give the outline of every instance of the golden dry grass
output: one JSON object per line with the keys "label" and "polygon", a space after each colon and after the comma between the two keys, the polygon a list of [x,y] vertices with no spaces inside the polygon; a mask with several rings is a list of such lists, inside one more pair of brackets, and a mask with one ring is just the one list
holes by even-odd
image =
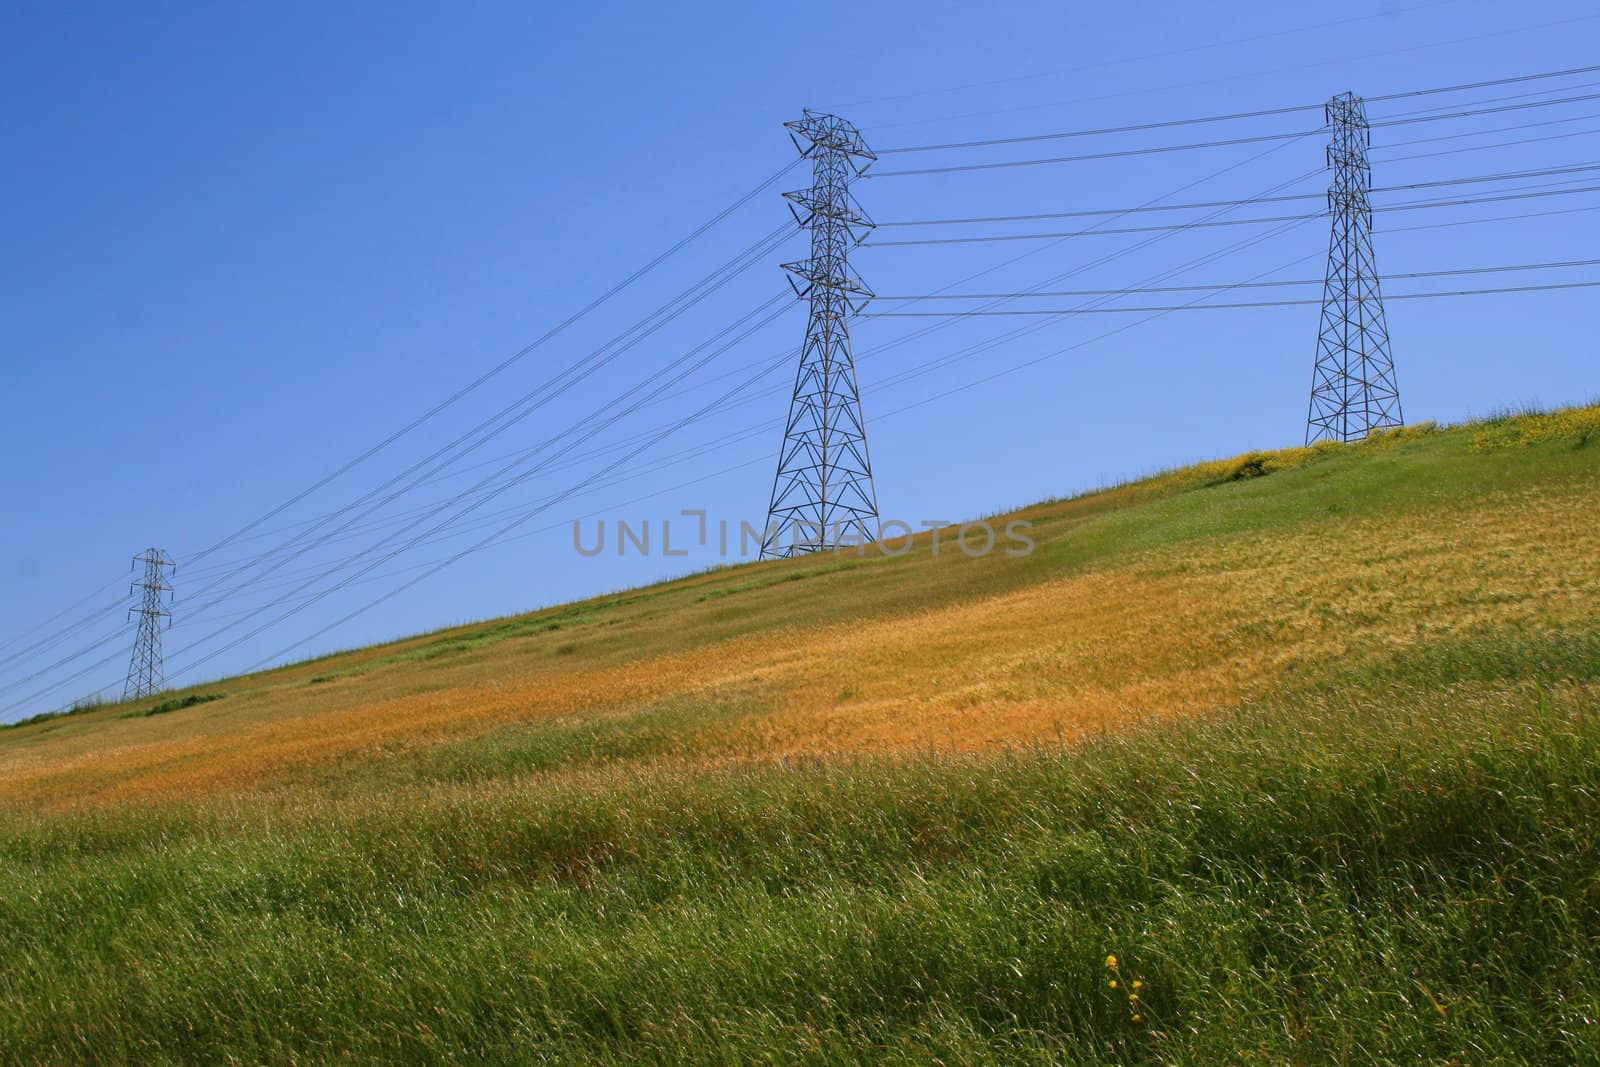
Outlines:
{"label": "golden dry grass", "polygon": [[[737,707],[696,734],[692,757],[701,760],[933,748],[961,750],[1070,738],[1146,719],[1228,707],[1345,663],[1488,627],[1552,630],[1593,618],[1600,596],[1600,483],[1590,466],[1549,485],[1490,480],[1451,498],[1447,486],[1418,485],[1427,507],[1339,508],[1208,536],[1164,536],[1145,546],[1050,564],[1051,551],[1067,552],[1106,518],[1135,517],[1193,487],[1290,471],[1348,450],[1325,446],[1250,455],[1190,468],[1085,498],[1042,505],[1018,513],[1038,522],[1042,561],[968,560],[956,553],[872,561],[844,571],[832,560],[806,560],[697,575],[639,597],[588,602],[606,617],[434,659],[403,659],[443,639],[437,634],[220,685],[228,699],[160,717],[117,719],[114,711],[19,730],[0,741],[0,801],[70,805],[258,790],[330,777],[350,761],[381,762],[516,726],[597,722],[672,703]],[[1582,430],[1586,416],[1566,414],[1502,441],[1519,446]],[[1367,447],[1374,453],[1432,436],[1427,427],[1391,434]],[[1470,457],[1486,447],[1485,430],[1472,430]],[[1187,495],[1222,506],[1243,496]],[[778,580],[811,568],[817,573],[797,582]],[[1167,513],[1150,520],[1182,525]]]}

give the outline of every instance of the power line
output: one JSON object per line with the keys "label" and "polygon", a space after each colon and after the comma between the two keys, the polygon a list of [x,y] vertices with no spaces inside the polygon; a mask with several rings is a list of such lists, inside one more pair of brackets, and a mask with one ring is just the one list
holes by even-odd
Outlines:
{"label": "power line", "polygon": [[[1450,141],[1468,140],[1477,138],[1588,121],[1600,118],[1600,114],[1588,113],[1554,119],[1464,131],[1435,137],[1417,138],[1374,147],[1372,153],[1387,152],[1398,149]],[[1458,151],[1476,151],[1496,147],[1528,143],[1540,140],[1551,140],[1570,135],[1556,135],[1542,138],[1522,139],[1490,145],[1474,146]],[[1386,157],[1384,161],[1389,162],[1417,158],[1430,158],[1435,155],[1457,154],[1457,152],[1439,152],[1427,154],[1399,157]]]}
{"label": "power line", "polygon": [[[665,430],[648,442],[639,446],[559,496],[549,504],[539,506],[503,527],[499,533],[503,533],[519,527],[538,514],[571,495],[577,490],[595,479],[608,473],[683,426],[701,417],[715,406],[715,401]],[[461,551],[436,567],[372,602],[332,623],[313,634],[303,638],[262,662],[268,662],[283,655],[302,644],[347,622],[409,588],[492,540],[495,534],[476,545]],[[441,523],[368,565],[365,569],[321,592],[311,603],[337,591],[350,582],[411,548],[428,536],[493,499],[528,476],[528,474],[485,496],[456,516]],[[667,385],[674,384],[719,355],[742,342],[783,313],[787,308],[781,307],[737,337],[709,353],[679,372]],[[309,603],[273,619],[174,673],[183,674],[276,625],[300,610]],[[557,456],[583,442],[632,412],[632,407],[615,414],[606,422],[590,430],[565,447]],[[632,392],[670,370],[674,364],[670,364],[633,388]],[[723,395],[731,395],[742,387],[736,387]],[[258,666],[253,666],[247,670],[255,670]]]}
{"label": "power line", "polygon": [[[1467,106],[1476,107],[1516,100],[1523,100],[1582,89],[1600,87],[1600,82],[1591,80],[1562,86],[1545,88],[1526,92],[1483,98],[1469,102]],[[1403,111],[1390,114],[1387,118],[1406,118],[1414,115],[1437,114],[1458,106],[1454,104],[1443,104],[1423,108],[1412,111]]]}
{"label": "power line", "polygon": [[[0,659],[0,668],[45,650],[94,623],[102,620],[108,614],[125,606],[129,596],[123,595],[87,615],[48,634]],[[58,613],[54,618],[58,618],[73,610],[69,608]],[[127,579],[121,579],[116,584],[125,584]],[[88,598],[73,606],[81,606]]]}
{"label": "power line", "polygon": [[[591,486],[566,498],[571,499],[639,479],[694,458],[720,450],[730,444],[764,435],[782,424],[778,419],[719,438],[712,444],[678,452],[670,462],[661,462],[622,477]],[[774,452],[675,485],[653,490],[647,494],[551,524],[496,541],[491,548],[512,541],[565,528],[572,522],[614,513],[618,509],[758,463],[768,463],[776,456]],[[373,574],[350,581],[347,587],[368,584],[423,570],[442,560],[431,559],[392,570]],[[436,540],[452,539],[496,525],[492,520],[526,511],[525,505],[490,513],[481,520]],[[252,614],[253,608],[218,617],[215,621]],[[555,499],[551,495],[534,503]],[[773,371],[781,366],[781,362],[772,364]],[[793,357],[787,353],[783,361]]]}
{"label": "power line", "polygon": [[[660,309],[648,316],[641,322],[648,322],[655,316],[659,314],[664,309],[670,309],[677,302],[688,296],[695,294],[698,289],[708,280],[717,279],[718,275],[727,271],[733,266],[738,265],[737,270],[715,282],[711,289],[694,296],[695,301],[702,299],[712,291],[719,287],[732,277],[733,275],[741,272],[759,260],[770,248],[763,248],[762,242],[757,242],[757,244],[740,257],[738,257],[721,267],[720,267],[705,279],[692,285],[677,297],[670,301]],[[110,634],[86,648],[84,648],[63,659],[57,661],[19,680],[10,683],[10,688],[16,688],[44,674],[49,673],[59,667],[93,652],[95,648],[102,647],[107,642],[120,639],[123,633],[120,629],[117,633]],[[517,405],[513,405],[505,409],[498,415],[482,423],[472,431],[460,438],[444,449],[438,450],[432,455],[436,457],[443,452],[448,450],[458,444],[468,436],[487,425],[499,420],[509,412],[513,410]],[[219,604],[226,596],[230,596],[235,594],[245,586],[241,585],[230,591],[222,597],[216,598],[209,602],[198,607],[189,610],[188,615],[190,619],[207,611]],[[56,683],[52,688],[56,688],[75,678],[80,676],[88,671],[96,668],[102,666],[112,658],[116,658],[115,655],[105,660],[103,660],[87,669]],[[773,232],[768,238],[775,238],[780,233],[788,233],[797,232],[790,225],[786,225]],[[591,357],[586,357],[585,360],[581,360],[566,372],[555,379],[557,382],[562,377],[582,366]],[[278,548],[270,551],[259,556],[251,563],[245,566],[247,567],[260,560],[268,557],[285,546],[279,546]],[[543,387],[535,390],[522,398],[522,402],[526,401],[531,397],[537,396]],[[406,490],[402,489],[388,496],[382,503],[386,503]],[[639,324],[620,335],[619,338],[627,337],[637,329]],[[598,352],[603,352],[614,344],[617,339],[613,339],[613,341],[602,347]],[[739,266],[739,260],[748,255],[748,261]],[[563,390],[573,384],[573,380],[569,380],[565,385],[561,387]],[[215,588],[218,583],[214,582],[206,587],[207,590]],[[525,411],[516,417],[520,419],[531,412]],[[336,516],[349,510],[349,505],[346,508],[334,514]],[[786,293],[773,298],[775,300],[788,297]],[[317,547],[316,543],[312,544],[304,549],[308,551],[312,548]],[[631,343],[635,343],[643,337],[635,337],[628,347],[631,347]],[[598,367],[591,367],[584,374],[591,373]],[[35,697],[42,694],[35,694],[25,700],[31,700]],[[394,484],[395,479],[391,479],[386,485],[390,485]],[[179,655],[188,650],[192,645],[179,652]],[[289,557],[294,558],[304,552],[297,552],[294,556]],[[499,428],[503,429],[511,424],[508,423]],[[283,562],[287,562],[287,560],[282,560],[277,566],[281,566]],[[363,499],[370,499],[370,493]],[[364,512],[363,515],[372,513],[370,511]],[[47,689],[40,692],[47,692],[51,689]],[[232,573],[236,574],[240,572],[237,570]],[[619,353],[613,353],[612,358]],[[590,353],[592,357],[596,353]],[[413,471],[417,468],[413,466]],[[273,570],[278,569],[274,566]],[[14,708],[19,705],[13,705]],[[258,575],[257,580],[261,577]],[[202,594],[194,594],[198,596]],[[265,573],[272,573],[269,571]]]}
{"label": "power line", "polygon": [[[956,150],[1148,131],[1307,112],[1321,112],[1325,104],[1319,103],[1295,105],[1230,113],[1089,129],[1050,132],[1041,134],[876,149],[878,156],[931,151]],[[1452,86],[1390,94],[1365,98],[1371,103],[1591,73],[1600,71],[1600,65]],[[1372,125],[1398,124],[1392,121]],[[1501,108],[1491,110],[1513,110],[1517,108]]]}
{"label": "power line", "polygon": [[[1274,288],[1324,285],[1324,279],[1305,279],[1281,280],[1184,286],[1127,288],[1100,290],[1036,291],[1022,293],[942,294],[884,297],[880,299],[908,302],[920,302],[934,300],[976,300],[1105,296],[1187,292],[1209,292],[1227,288]],[[1600,259],[1505,265],[1405,273],[1385,273],[1384,280],[1406,280],[1593,266],[1600,266]]]}
{"label": "power line", "polygon": [[[798,160],[791,160],[767,178],[671,246],[542,336],[362,453],[262,515],[187,559],[189,565],[199,562],[300,502],[436,416],[563,332],[669,259],[773,185],[798,165]],[[53,639],[74,632],[93,620],[85,619],[27,647],[23,652],[34,651]],[[45,624],[73,610],[75,605],[51,617]],[[8,642],[6,647],[29,635],[22,634]],[[17,657],[13,655],[3,662],[10,662]],[[78,603],[92,599],[93,594]]]}
{"label": "power line", "polygon": [[[704,356],[674,379],[674,383],[775,320],[786,310],[787,293],[775,296],[704,343],[692,349],[549,439],[548,444],[578,433],[576,438],[530,470],[480,495],[477,500],[382,558],[380,563],[414,546],[420,540],[446,527],[524,481],[546,465],[602,431],[633,410],[629,408],[585,430],[599,415],[651,382],[684,363],[751,319],[765,312],[771,312],[734,340]],[[409,523],[398,533],[404,533],[431,519],[507,474],[522,462],[517,460],[481,480],[469,489],[444,502],[427,514]],[[262,612],[279,605],[290,596],[332,576],[352,562],[382,547],[395,535],[391,534],[382,541],[327,569],[321,574],[262,608]],[[174,672],[181,675],[291,616],[303,608],[295,608]],[[238,624],[230,623],[188,644],[183,651],[188,651],[215,638]],[[341,588],[344,583],[336,583],[306,605]]]}
{"label": "power line", "polygon": [[1485,88],[1592,73],[1600,70],[1600,64],[1583,67],[1467,83],[1448,86],[1401,92],[1365,97],[1366,102],[1373,103],[1460,91],[1469,91]]}
{"label": "power line", "polygon": [[[956,150],[1158,130],[1227,121],[1244,120],[1305,112],[1321,112],[1325,105],[1319,102],[1214,115],[1089,129],[922,145],[894,147],[875,150],[879,156],[930,151]],[[1546,74],[1366,98],[1368,103],[1446,92],[1600,71],[1600,65]],[[1399,120],[1411,116],[1396,116],[1392,121],[1376,122],[1374,126],[1400,124]],[[1499,99],[1523,99],[1553,90],[1542,91]],[[1519,109],[1514,107],[1490,109],[1462,114],[1485,114],[1494,111]],[[1548,101],[1551,105],[1594,97],[1577,97],[1566,100]],[[1525,104],[1518,107],[1539,106],[1543,104]],[[1435,116],[1442,118],[1457,116]]]}
{"label": "power line", "polygon": [[[880,419],[947,397],[1116,335],[1134,328],[1164,313],[1156,312],[1149,317],[1122,325],[1096,336],[983,377],[883,415]],[[894,385],[923,375],[959,359],[968,358],[1040,330],[1057,320],[1041,318],[894,377],[882,385]],[[1199,258],[1156,277],[1164,278],[1214,261],[1232,253],[1254,246],[1293,229],[1301,223],[1288,223],[1264,234],[1246,239],[1224,249]],[[1459,220],[1394,228],[1388,232],[1402,232],[1453,228],[1482,222],[1519,220],[1528,218],[1600,210],[1600,206],[1551,212],[1514,214],[1470,221]],[[1283,269],[1321,258],[1323,253],[1318,251],[1260,273],[1247,280],[1251,282]],[[1244,283],[1236,283],[1214,290],[1220,293]],[[958,320],[942,319],[939,324],[950,324]],[[1197,297],[1193,303],[1198,303],[1204,297]]]}
{"label": "power line", "polygon": [[[1319,128],[1305,131],[1287,131],[1234,138],[1169,145],[1150,146],[1079,155],[952,165],[876,172],[863,176],[874,179],[966,172],[973,172],[1132,157],[1225,147],[1276,140],[1293,140],[1323,131]],[[1375,127],[1433,122],[1590,100],[1600,98],[1598,93],[1558,99],[1390,120],[1371,124]]]}
{"label": "power line", "polygon": [[[0,651],[13,646],[18,642],[35,635],[39,630],[97,598],[110,589],[126,584],[126,577],[118,577],[100,587],[33,626],[0,643]],[[125,598],[119,598],[116,604],[121,604]]]}
{"label": "power line", "polygon": [[1600,184],[1585,186],[1548,188],[1536,186],[1483,197],[1415,201],[1385,205],[1372,209],[1378,212],[1400,211],[1442,207],[1466,206],[1558,196],[1600,191]]}
{"label": "power line", "polygon": [[[329,538],[325,543],[351,540],[370,531],[399,524],[416,515],[429,511],[442,501],[436,499],[385,518],[351,526],[337,536]],[[566,462],[549,466],[541,473],[553,473],[581,467],[588,461],[622,450],[653,432],[653,430],[623,438],[617,442],[579,454]],[[498,455],[453,472],[425,480],[418,484],[429,484],[457,477],[485,467],[500,465],[510,459],[525,459],[542,451],[545,446],[541,444],[532,447]],[[720,375],[712,376],[708,382],[731,376],[758,364],[746,364]],[[692,387],[657,399],[649,406],[695,391]],[[319,568],[314,567],[309,570],[285,572],[286,576],[298,578]],[[792,358],[792,350],[787,350],[777,358],[782,361]],[[264,588],[261,582],[252,585],[257,589]]]}
{"label": "power line", "polygon": [[797,164],[791,161],[677,242],[540,337],[362,453],[271,510],[186,560],[186,566],[198,562],[301,501],[428,421],[550,341],[679,252],[777,182]]}
{"label": "power line", "polygon": [[[601,489],[650,476],[659,471],[735,443],[763,435],[783,425],[782,420],[768,420],[763,423],[721,435],[708,442],[665,455],[661,459],[621,477],[592,488]],[[466,536],[494,525],[508,516],[524,512],[528,507],[551,499],[551,494],[533,500],[485,513],[475,521],[429,539],[425,543],[434,544]],[[726,411],[781,392],[782,386],[747,395],[737,402],[725,402],[718,410]],[[662,427],[657,426],[618,445],[587,454],[587,459],[601,453],[615,453],[650,437]],[[757,379],[767,376],[792,360],[792,353],[784,353],[758,373]],[[364,584],[419,568],[407,567],[365,577],[348,584],[353,585]],[[287,580],[259,586],[257,590],[287,587],[316,568],[295,574]],[[211,618],[217,622],[250,614],[257,610],[255,607]],[[579,466],[575,463],[548,468],[546,472]]]}
{"label": "power line", "polygon": [[[240,574],[276,556],[279,560],[264,571],[269,574],[323,543],[329,535],[323,535],[283,556],[284,552],[331,521],[379,497],[364,510],[331,532],[336,534],[415,488],[421,481],[411,476],[430,463],[435,464],[422,478],[435,474],[493,439],[603,368],[750,268],[781,243],[794,229],[786,223],[696,282],[603,345],[446,444],[293,537],[209,583],[193,596],[201,596]],[[250,579],[190,612],[191,616],[209,609],[248,584]]]}
{"label": "power line", "polygon": [[[965,237],[913,239],[864,242],[864,248],[888,248],[922,246],[978,244],[1001,242],[1066,239],[1093,236],[1117,236],[1131,234],[1168,232],[1309,220],[1322,217],[1322,213],[1308,213],[1297,215],[1219,220],[1144,226],[1026,234],[988,235]],[[1235,206],[1247,206],[1249,201],[1241,201]]]}
{"label": "power line", "polygon": [[[26,706],[33,701],[107,665],[121,657],[122,653],[118,650],[64,678],[57,681],[1,710],[0,714],[8,714]],[[132,630],[132,626],[126,626],[114,633],[109,634],[85,648],[13,683],[14,686],[19,686],[50,672],[56,668],[90,653],[114,641],[119,642]],[[429,565],[432,561],[420,565],[404,568],[384,574],[366,576],[347,581],[346,585],[362,584],[420,569]],[[785,351],[762,368],[752,381],[771,373],[787,363],[792,357],[792,352]],[[770,429],[775,423],[770,422],[727,436],[720,440],[732,441],[741,440]],[[255,607],[213,618],[213,622],[242,618],[259,614],[265,609],[261,607]],[[433,541],[444,540],[483,528],[490,523],[478,523],[445,536],[432,538]],[[325,594],[318,593],[297,602],[288,600],[297,608],[307,606],[322,598]],[[492,513],[484,518],[492,518],[525,511],[525,507],[515,507]],[[647,470],[606,484],[607,486],[616,484],[651,473]],[[703,446],[695,450],[688,450],[688,458],[710,451],[708,447]],[[564,525],[564,522],[534,532],[546,532]],[[346,564],[361,557],[359,553],[343,562]],[[176,673],[181,674],[192,668],[194,663]],[[603,512],[594,512],[583,517],[590,517]],[[284,586],[292,582],[277,583]],[[193,644],[181,651],[187,651]],[[672,464],[660,464],[666,466]]]}
{"label": "power line", "polygon": [[[461,512],[436,525],[362,570],[331,587],[320,591],[296,603],[292,609],[245,635],[172,672],[171,677],[178,677],[190,672],[200,665],[233,648],[364,576],[376,567],[413,547],[526,479],[540,468],[535,469],[509,482]],[[26,706],[35,700],[103,667],[123,655],[119,650],[1,709],[0,715],[8,714]],[[714,358],[740,343],[783,314],[787,307],[780,307],[764,320],[678,373],[664,385],[658,387],[657,393],[679,382]],[[132,627],[125,627],[70,656],[49,665],[14,683],[13,688],[18,687],[63,665],[90,653],[110,642],[121,639]],[[606,405],[608,407],[685,363],[692,356],[700,353],[709,346],[709,342],[692,349]],[[560,456],[642,406],[642,400],[595,427],[556,454]],[[295,595],[312,585],[315,580],[266,605],[240,614],[243,619],[255,617],[276,606],[281,606]],[[181,656],[238,624],[232,623],[185,646],[177,655]],[[326,577],[370,552],[369,548],[337,564],[320,577]],[[786,351],[779,359],[760,371],[756,377],[763,376],[791,357]],[[784,293],[767,302],[769,306],[781,300],[787,303],[790,294]],[[571,429],[576,429],[593,420],[593,415],[578,420]],[[741,386],[723,395],[733,395]],[[457,500],[466,497],[466,493],[458,495]],[[490,477],[498,477],[505,469]],[[730,331],[724,330],[719,337]]]}
{"label": "power line", "polygon": [[[1322,212],[1297,215],[1221,220],[1206,222],[1034,234],[1012,234],[865,242],[864,247],[877,248],[972,244],[1120,235],[1182,229],[1222,227],[1263,224],[1306,220],[1324,217]],[[1575,188],[1501,194],[1486,197],[1412,202],[1375,207],[1374,212],[1384,212],[1474,205],[1552,196],[1578,194],[1600,191],[1600,184]]]}
{"label": "power line", "polygon": [[1528,212],[1509,215],[1489,216],[1472,219],[1455,220],[1450,222],[1386,228],[1384,233],[1412,232],[1497,222],[1561,216],[1592,212],[1600,209],[1600,205],[1539,212]]}
{"label": "power line", "polygon": [[[902,312],[864,313],[867,318],[914,318],[937,317],[969,318],[980,317],[1051,316],[1055,317],[1088,314],[1110,314],[1208,310],[1227,310],[1321,305],[1321,299],[1285,300],[1163,306],[1108,307],[1067,309],[1019,309],[995,311]],[[1530,286],[1488,288],[1427,293],[1385,294],[1384,300],[1397,300],[1508,294],[1597,287],[1600,281],[1571,282]]]}
{"label": "power line", "polygon": [[1288,73],[1301,74],[1309,70],[1331,67],[1346,68],[1355,60],[1367,60],[1402,55],[1488,40],[1502,41],[1508,36],[1599,20],[1600,15],[1587,15],[1496,30],[1492,32],[1461,37],[1436,39],[1420,44],[1353,55],[1343,54],[1334,59],[1264,69],[1238,70],[1223,76],[1156,85],[1148,85],[1135,89],[1022,105],[875,124],[876,129],[893,129],[1072,106],[1128,97],[1171,92],[1258,78],[1265,75]]}
{"label": "power line", "polygon": [[868,173],[862,177],[868,179],[979,171],[1131,157],[1265,142],[1294,140],[1323,132],[1318,128],[1301,131],[1290,131],[1227,139],[1163,146],[1155,146],[1049,158],[955,165]]}
{"label": "power line", "polygon": [[1395,118],[1370,123],[1371,128],[1382,128],[1448,120],[1532,109],[1600,99],[1600,93],[1591,93],[1549,100],[1543,100],[1489,107],[1483,107],[1444,113]]}
{"label": "power line", "polygon": [[[1149,205],[1130,208],[1094,209],[1018,215],[877,222],[877,228],[1000,223],[1132,214],[1217,208],[1326,199],[1326,192],[1171,205]],[[1373,188],[1370,192],[1381,193],[1579,173],[1600,170],[1600,163],[1586,163],[1580,165],[1422,182]]]}
{"label": "power line", "polygon": [[[473,463],[459,466],[452,470],[421,479],[414,484],[418,488],[466,476],[476,470],[498,465],[511,458],[525,458],[542,451],[545,446],[540,444],[507,453],[500,453]],[[352,526],[327,540],[340,542],[365,531],[395,524],[405,518],[429,509],[436,500],[386,518]],[[759,361],[706,377],[698,384],[664,394],[652,400],[647,406],[654,406],[696,392],[704,385],[725,379],[757,365]],[[548,471],[559,471],[581,466],[583,462],[621,449],[644,435],[639,434],[581,454],[571,461],[551,467]],[[317,516],[255,535],[259,537],[271,536],[317,523],[322,516]],[[792,357],[792,348],[786,350],[782,358]],[[235,565],[235,560],[218,569],[225,569]]]}
{"label": "power line", "polygon": [[[54,672],[58,668],[75,661],[114,641],[118,642],[135,628],[130,622],[75,652],[9,683],[11,688],[18,688],[38,678]],[[6,708],[6,713],[15,710],[45,692],[50,692],[85,672],[75,675]],[[124,654],[120,647],[111,656],[93,666],[98,667],[117,659],[121,659]]]}
{"label": "power line", "polygon": [[[878,417],[887,418],[968,390],[1088,346],[1105,340],[1157,318],[1167,312],[1155,311],[1145,318],[1119,326],[1096,336],[1008,367],[897,409]],[[1319,252],[1264,271],[1247,281],[1252,281],[1274,272],[1322,256]],[[1413,230],[1447,228],[1464,224],[1458,221],[1403,228]],[[1529,217],[1529,215],[1503,216],[1507,220]],[[1580,208],[1572,211],[1591,211],[1597,208]],[[1549,212],[1544,214],[1563,214],[1572,212]]]}
{"label": "power line", "polygon": [[879,156],[929,151],[954,150],[1146,131],[1226,121],[1273,116],[1309,111],[1322,111],[1323,104],[1297,105],[1218,115],[1091,129],[924,145],[894,147],[876,150]]}
{"label": "power line", "polygon": [[[1378,161],[1387,164],[1491,150],[1600,134],[1600,128],[1589,129],[1493,143],[1400,156],[1389,156]],[[1466,137],[1558,124],[1600,117],[1591,115],[1545,123],[1458,135],[1447,138],[1428,139],[1428,142],[1459,139]],[[1392,147],[1404,147],[1425,142],[1412,140]]]}

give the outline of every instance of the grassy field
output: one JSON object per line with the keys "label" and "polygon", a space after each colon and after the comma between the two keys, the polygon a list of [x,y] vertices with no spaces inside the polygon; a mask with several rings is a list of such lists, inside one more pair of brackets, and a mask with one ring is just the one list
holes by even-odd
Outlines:
{"label": "grassy field", "polygon": [[0,1060],[301,1061],[1284,1063],[1600,1063],[1600,408],[1395,433],[1362,445],[1252,454],[1025,510],[1039,548],[1022,560],[919,548],[902,559],[818,558],[735,568],[0,732]]}

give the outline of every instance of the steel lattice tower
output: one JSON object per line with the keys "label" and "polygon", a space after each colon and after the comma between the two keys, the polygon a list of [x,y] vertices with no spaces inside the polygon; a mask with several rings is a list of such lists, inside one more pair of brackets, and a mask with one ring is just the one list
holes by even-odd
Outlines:
{"label": "steel lattice tower", "polygon": [[785,124],[802,156],[813,161],[813,181],[810,189],[784,194],[798,222],[811,233],[810,258],[784,266],[799,297],[809,302],[809,318],[775,478],[761,553],[762,558],[786,557],[816,550],[872,542],[878,536],[878,511],[855,367],[847,322],[873,295],[848,266],[848,253],[874,225],[850,194],[850,183],[876,158],[853,125],[835,116],[807,111],[802,119]]}
{"label": "steel lattice tower", "polygon": [[1331,98],[1324,111],[1332,133],[1326,159],[1334,174],[1327,198],[1332,221],[1327,269],[1305,443],[1329,440],[1348,442],[1362,439],[1375,429],[1401,425],[1403,418],[1372,243],[1371,174],[1367,156],[1371,135],[1362,99],[1349,92]]}
{"label": "steel lattice tower", "polygon": [[164,670],[160,620],[171,616],[163,606],[163,594],[171,594],[173,586],[166,580],[166,571],[175,569],[175,564],[161,549],[151,548],[133,559],[135,564],[144,563],[143,579],[132,584],[131,589],[142,591],[140,605],[130,609],[130,613],[139,615],[139,626],[123,694],[124,700],[141,698],[164,688]]}

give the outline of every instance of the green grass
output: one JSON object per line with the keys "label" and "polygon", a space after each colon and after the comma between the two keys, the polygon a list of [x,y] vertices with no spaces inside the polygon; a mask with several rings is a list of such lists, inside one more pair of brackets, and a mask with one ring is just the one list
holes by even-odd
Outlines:
{"label": "green grass", "polygon": [[[0,1046],[13,1058],[164,1061],[493,1060],[629,1062],[968,1062],[979,1059],[1073,1063],[1600,1062],[1600,705],[1574,683],[1600,677],[1600,649],[1593,640],[1483,638],[1231,715],[1094,743],[1078,751],[1020,750],[985,758],[858,761],[698,773],[631,773],[491,792],[440,789],[404,801],[289,809],[148,809],[0,818],[0,942],[10,947],[0,979]],[[1543,677],[1480,664],[1547,663]],[[1138,1022],[1123,992],[1134,978],[1143,983]],[[1124,990],[1111,990],[1106,955],[1116,954]]]}
{"label": "green grass", "polygon": [[[764,714],[762,689],[704,691],[609,714],[530,720],[276,773],[273,790],[107,807],[0,805],[0,1062],[366,1062],[1294,1064],[1383,1063],[1600,1063],[1600,626],[1508,625],[1485,588],[1478,623],[1400,646],[1352,639],[1335,662],[1286,679],[1269,697],[1187,720],[1158,720],[1067,748],[1046,744],[984,753],[695,764],[707,738]],[[406,672],[424,673],[522,648],[602,666],[704,639],[830,620],[844,603],[906,613],[1102,567],[1154,547],[1237,544],[1241,571],[1262,531],[1405,513],[1447,523],[1481,499],[1596,479],[1591,424],[1560,413],[1293,456],[1258,453],[1177,475],[1130,508],[1080,509],[1023,561],[854,560],[724,573],[448,631],[286,684],[259,699],[309,700]],[[44,752],[37,732],[100,729],[88,716],[6,736],[18,753]],[[129,707],[129,716],[161,715],[224,695],[214,690]],[[709,602],[697,633],[672,624],[678,612]],[[227,717],[256,697],[246,681],[233,681]],[[176,733],[202,712],[147,725]]]}
{"label": "green grass", "polygon": [[219,692],[189,694],[160,701],[148,707],[138,708],[122,713],[118,718],[146,718],[166,714],[223,699],[228,694]]}
{"label": "green grass", "polygon": [[99,699],[76,702],[69,707],[58,711],[43,712],[7,723],[0,723],[0,730],[15,729],[43,724],[58,720],[86,715],[102,710],[108,706],[107,702]]}

